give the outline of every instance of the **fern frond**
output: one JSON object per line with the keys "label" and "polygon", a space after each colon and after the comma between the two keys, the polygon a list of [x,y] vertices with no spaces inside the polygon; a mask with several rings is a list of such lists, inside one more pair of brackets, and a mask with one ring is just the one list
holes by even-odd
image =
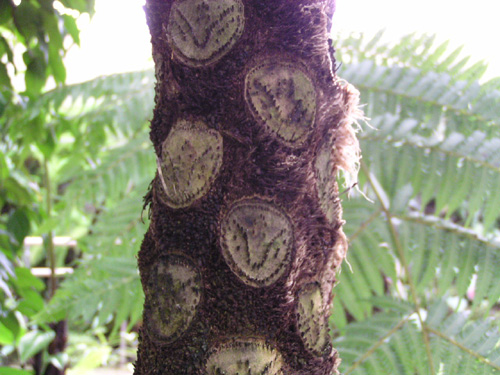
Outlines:
{"label": "fern frond", "polygon": [[[408,206],[409,198],[418,197],[421,211],[425,209],[432,200],[436,214],[443,213],[448,219],[459,210],[468,225],[476,224],[480,213],[484,231],[487,231],[494,225],[500,214],[495,203],[500,203],[500,199],[497,193],[500,183],[500,137],[488,137],[484,132],[477,130],[467,137],[460,133],[453,132],[446,136],[436,131],[429,136],[423,136],[418,121],[414,119],[401,119],[398,115],[386,114],[372,120],[378,130],[368,130],[360,136],[365,153],[365,159],[379,179],[383,187],[394,200],[407,198],[396,205],[403,209]],[[401,196],[410,186],[411,190],[403,197]]]}
{"label": "fern frond", "polygon": [[[363,193],[375,201],[372,205],[354,192],[350,201],[343,202],[350,249],[347,257],[353,272],[343,265],[331,324],[343,335],[333,341],[341,353],[345,374],[428,374],[432,373],[483,374],[498,373],[500,334],[489,318],[479,318],[492,314],[500,299],[500,245],[498,225],[500,217],[500,139],[497,134],[500,123],[500,80],[493,80],[485,84],[477,83],[486,68],[482,62],[467,66],[468,59],[460,56],[460,49],[448,52],[446,43],[437,45],[432,36],[408,36],[395,45],[383,44],[381,32],[370,41],[352,35],[336,44],[344,64],[339,74],[360,88],[362,102],[366,103],[365,112],[375,129],[367,129],[359,135],[363,152],[359,185]],[[384,326],[378,319],[389,315],[399,317],[381,333],[371,333]],[[461,307],[453,312],[446,299]]]}
{"label": "fern frond", "polygon": [[85,237],[79,240],[79,244],[90,254],[101,254],[118,257],[131,258],[137,253],[140,243],[140,239],[144,234],[147,228],[148,223],[142,214],[142,202],[141,200],[142,192],[146,190],[149,181],[145,181],[132,192],[121,200],[112,205],[109,204],[103,212],[98,216],[96,221],[90,228],[91,236]]}
{"label": "fern frond", "polygon": [[[343,374],[373,374],[377,373],[392,374],[428,374],[430,370],[427,361],[420,327],[414,323],[412,311],[409,309],[398,313],[387,311],[378,314],[362,322],[355,322],[347,325],[345,336],[334,340],[334,344],[342,357],[341,369]],[[440,300],[430,308],[427,314],[426,327],[432,335],[431,340],[432,354],[439,372],[445,374],[498,374],[500,369],[499,363],[500,351],[496,346],[500,340],[500,331],[492,321],[476,321],[467,313],[452,313],[445,300]]]}
{"label": "fern frond", "polygon": [[72,276],[62,284],[46,309],[38,320],[50,322],[54,316],[65,316],[75,324],[88,326],[92,323],[99,325],[105,325],[112,323],[112,332],[116,333],[123,322],[127,321],[130,328],[136,324],[140,317],[144,296],[140,282],[135,257],[118,257],[102,256],[83,261]]}
{"label": "fern frond", "polygon": [[346,61],[350,64],[370,60],[375,61],[378,65],[387,66],[393,66],[416,67],[425,72],[449,73],[459,81],[473,82],[480,79],[486,68],[486,63],[481,61],[467,68],[468,57],[462,57],[462,46],[450,51],[448,47],[449,41],[437,44],[435,35],[424,34],[418,35],[414,33],[403,37],[396,43],[383,42],[384,32],[383,29],[375,34],[371,40],[365,42],[363,34],[338,35],[334,42],[339,61]]}
{"label": "fern frond", "polygon": [[345,335],[342,337],[334,340],[334,344],[343,359],[340,370],[345,374],[360,374],[364,373],[373,374],[377,373],[386,374],[401,374],[401,362],[397,357],[396,352],[388,350],[386,342],[392,337],[403,327],[407,324],[410,314],[404,315],[392,312],[387,313],[380,313],[362,322],[357,322],[349,324],[346,328]]}
{"label": "fern frond", "polygon": [[[373,311],[373,305],[370,299],[374,296],[383,296],[386,291],[386,283],[397,278],[395,259],[384,244],[383,238],[388,235],[384,221],[380,217],[380,212],[376,211],[374,205],[366,200],[354,199],[343,202],[347,224],[345,228],[350,244],[347,260],[341,267],[341,276],[335,290],[339,298],[334,301],[334,309],[347,311],[358,320],[362,320],[371,315]],[[334,321],[336,328],[342,330],[346,323],[343,318]],[[334,320],[339,315],[334,314]]]}
{"label": "fern frond", "polygon": [[142,313],[143,297],[142,287],[139,278],[135,256],[139,250],[140,240],[144,235],[148,223],[144,223],[141,213],[142,209],[142,193],[146,190],[149,180],[141,183],[127,195],[116,201],[108,201],[89,229],[91,235],[78,239],[78,246],[85,251],[82,260],[78,263],[75,273],[63,281],[54,298],[50,302],[46,313],[41,316],[40,320],[50,321],[51,316],[64,314],[72,321],[87,325],[91,323],[105,325],[112,322],[112,334],[117,333],[122,322],[127,321],[130,328],[140,319]]}
{"label": "fern frond", "polygon": [[[500,92],[490,91],[485,93],[477,82],[458,81],[454,82],[449,73],[425,72],[415,67],[392,66],[388,67],[377,65],[373,60],[365,60],[359,63],[349,64],[339,73],[342,77],[355,85],[361,92],[362,101],[369,104],[366,113],[371,118],[383,114],[379,111],[389,111],[393,113],[398,113],[398,107],[402,104],[413,105],[413,109],[409,114],[427,116],[434,110],[439,112],[448,119],[448,127],[453,127],[455,131],[467,132],[467,127],[462,123],[465,119],[469,121],[500,124],[500,115],[496,109],[500,102]],[[431,107],[426,111],[422,111],[426,107]]]}
{"label": "fern frond", "polygon": [[500,352],[497,346],[500,341],[500,332],[497,325],[490,319],[476,321],[471,318],[471,314],[466,312],[450,313],[450,309],[444,300],[440,300],[430,307],[426,323],[431,333],[435,335],[433,342],[434,347],[451,345],[453,350],[444,350],[434,351],[440,362],[443,373],[474,374],[500,374],[500,364],[498,360]]}
{"label": "fern frond", "polygon": [[[375,220],[372,224],[372,228],[381,227],[383,222],[394,227],[398,233],[400,245],[393,239],[389,241],[391,252],[394,256],[407,263],[410,274],[405,276],[412,278],[415,285],[416,291],[423,294],[430,290],[438,296],[442,296],[455,286],[457,296],[464,298],[474,275],[478,275],[475,288],[474,305],[478,305],[485,299],[489,308],[498,302],[500,295],[500,289],[497,282],[500,277],[500,242],[496,239],[489,239],[480,235],[476,229],[470,229],[451,221],[434,216],[421,214],[408,208],[405,214],[394,212],[389,223],[383,218]],[[360,250],[372,256],[379,251],[384,239],[368,244]],[[355,256],[361,243],[356,239],[352,245]],[[401,259],[401,255],[397,250],[397,246],[401,246],[405,253],[405,260]],[[373,264],[382,264],[372,259],[371,268],[374,269]],[[376,295],[376,288],[372,286],[371,291]],[[394,273],[396,272],[396,263],[393,263]],[[358,272],[365,272],[360,266]],[[353,295],[357,295],[357,291],[352,291]],[[387,270],[381,271],[388,275]],[[377,186],[378,191],[383,187]],[[379,229],[378,233],[385,233]],[[341,282],[338,289],[342,288]],[[348,210],[345,217],[348,218]]]}
{"label": "fern frond", "polygon": [[[125,144],[108,150],[99,164],[85,170],[74,168],[66,170],[65,177],[68,185],[63,196],[67,206],[59,214],[67,218],[71,217],[71,211],[75,209],[81,211],[91,207],[99,211],[107,209],[106,205],[110,206],[134,190],[139,191],[143,194],[154,174],[155,168],[155,156],[151,149],[146,134],[131,140]],[[138,194],[137,201],[140,206],[141,198]]]}

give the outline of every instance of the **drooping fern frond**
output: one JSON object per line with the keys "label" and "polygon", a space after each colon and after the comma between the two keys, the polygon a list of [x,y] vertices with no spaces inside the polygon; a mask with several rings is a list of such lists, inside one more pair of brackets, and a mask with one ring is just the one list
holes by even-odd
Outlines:
{"label": "drooping fern frond", "polygon": [[[69,229],[73,224],[69,219],[74,209],[86,215],[89,211],[100,212],[135,189],[142,189],[140,194],[144,193],[144,184],[152,179],[155,168],[154,155],[151,151],[148,136],[148,121],[152,116],[153,90],[152,72],[139,72],[99,78],[91,81],[54,90],[42,97],[45,107],[53,107],[54,111],[53,121],[57,123],[63,121],[74,123],[76,136],[68,147],[69,156],[66,163],[59,170],[60,183],[65,187],[60,199],[65,202],[65,206],[58,214]],[[81,150],[75,154],[74,149]]]}
{"label": "drooping fern frond", "polygon": [[387,113],[400,114],[402,118],[409,117],[432,125],[434,130],[446,118],[446,131],[459,131],[465,135],[485,122],[489,123],[483,131],[489,131],[489,135],[496,134],[490,122],[498,124],[500,120],[500,114],[497,109],[500,102],[500,93],[498,81],[494,80],[482,86],[477,82],[483,75],[487,66],[482,62],[467,67],[468,57],[457,61],[460,57],[460,49],[447,53],[446,49],[447,43],[435,46],[433,36],[416,37],[412,35],[405,37],[397,45],[378,44],[383,35],[379,33],[370,41],[365,43],[362,39],[352,36],[345,38],[336,46],[341,61],[350,61],[342,71],[342,77],[354,84],[364,95],[366,115],[371,118]]}
{"label": "drooping fern frond", "polygon": [[[343,359],[345,373],[360,374],[481,374],[500,373],[497,348],[500,343],[499,330],[490,322],[500,298],[500,141],[498,130],[500,123],[500,94],[498,79],[485,84],[477,83],[486,68],[483,63],[467,66],[467,59],[461,59],[459,50],[448,52],[446,44],[435,45],[433,37],[408,36],[395,45],[381,44],[382,33],[366,43],[362,38],[350,37],[339,42],[336,47],[344,64],[338,75],[358,86],[371,127],[359,134],[363,156],[359,187],[373,202],[355,194],[343,203],[350,248],[337,285],[332,324],[338,335],[334,341]],[[389,306],[399,306],[404,302],[409,304],[407,311],[396,311]],[[385,298],[391,298],[393,303],[379,304]],[[384,325],[383,320],[394,318],[391,324]]]}
{"label": "drooping fern frond", "polygon": [[54,90],[41,98],[40,109],[52,108],[50,117],[56,127],[60,122],[73,131],[68,137],[72,142],[67,147],[69,155],[66,163],[58,168],[61,203],[57,211],[59,219],[58,230],[69,234],[74,226],[79,225],[78,248],[84,252],[77,264],[75,273],[64,281],[51,302],[47,311],[38,320],[50,321],[56,316],[67,316],[74,322],[80,322],[85,325],[93,324],[106,325],[111,323],[112,333],[116,333],[124,320],[132,327],[141,316],[143,295],[135,257],[146,228],[142,212],[143,206],[142,199],[155,172],[155,157],[148,138],[148,121],[151,116],[153,97],[152,77],[151,72],[140,72],[100,78],[87,82]]}
{"label": "drooping fern frond", "polygon": [[141,318],[144,297],[139,277],[135,255],[140,245],[140,238],[144,235],[147,225],[141,212],[142,208],[141,192],[146,190],[148,183],[138,184],[137,188],[127,196],[111,204],[107,204],[104,211],[100,213],[97,220],[89,228],[91,235],[81,238],[78,242],[80,248],[84,250],[84,256],[76,265],[75,273],[64,281],[49,305],[48,310],[38,319],[50,321],[57,316],[65,316],[73,322],[79,323],[85,326],[92,324],[103,325],[112,324],[112,334],[117,333],[121,325],[125,320],[130,328]]}
{"label": "drooping fern frond", "polygon": [[[366,143],[367,163],[374,164],[374,168],[383,168],[378,175],[383,186],[393,196],[405,186],[409,184],[414,192],[407,199],[420,195],[422,209],[432,200],[437,213],[442,213],[448,218],[458,213],[464,217],[466,225],[475,224],[479,211],[483,217],[482,224],[485,232],[492,228],[500,214],[497,208],[500,203],[500,197],[496,193],[500,187],[500,137],[489,137],[482,130],[475,130],[468,137],[455,131],[447,135],[439,134],[439,128],[430,136],[426,137],[418,134],[420,123],[414,119],[402,119],[389,113],[374,119],[372,123],[378,130],[367,130],[361,137]],[[402,162],[417,165],[417,168],[400,168]],[[395,149],[400,152],[396,153],[387,152]],[[382,157],[386,161],[383,163],[378,162]],[[393,155],[393,160],[389,159]]]}
{"label": "drooping fern frond", "polygon": [[133,256],[126,257],[101,255],[93,258],[87,258],[80,263],[74,274],[63,283],[45,311],[38,317],[38,321],[50,321],[63,318],[70,320],[73,325],[83,327],[112,325],[112,334],[117,333],[122,323],[126,321],[129,329],[133,327],[141,317],[144,297],[138,274],[136,260]]}
{"label": "drooping fern frond", "polygon": [[[343,353],[342,374],[391,374],[406,375],[430,373],[422,338],[422,330],[418,323],[415,312],[410,310],[404,310],[404,305],[395,311],[387,309],[362,322],[356,322],[349,325],[344,336],[334,340],[334,345]],[[500,369],[500,350],[496,347],[500,337],[500,333],[491,320],[470,321],[470,317],[465,312],[453,313],[444,300],[438,300],[429,310],[425,325],[431,334],[429,343],[436,370],[443,374],[498,374]]]}

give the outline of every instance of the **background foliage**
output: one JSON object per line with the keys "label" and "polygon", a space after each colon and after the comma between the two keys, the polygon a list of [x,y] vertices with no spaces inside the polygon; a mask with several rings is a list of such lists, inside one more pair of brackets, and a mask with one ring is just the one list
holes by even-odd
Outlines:
{"label": "background foliage", "polygon": [[[446,44],[436,46],[432,37],[410,35],[391,47],[380,41],[380,34],[370,41],[358,36],[340,36],[335,42],[338,60],[343,62],[338,74],[359,88],[369,124],[359,134],[363,151],[358,187],[372,202],[355,192],[343,201],[350,250],[337,284],[332,328],[334,344],[343,359],[341,371],[345,374],[500,374],[500,335],[497,318],[500,293],[500,221],[500,139],[497,132],[500,121],[500,80],[478,83],[486,67],[481,63],[469,66],[458,51],[448,51]],[[147,133],[153,102],[153,73],[137,72],[100,78],[80,84],[59,87],[39,95],[23,94],[25,98],[12,96],[3,110],[0,156],[0,264],[0,286],[5,292],[0,309],[0,339],[3,365],[28,362],[32,354],[48,345],[53,334],[46,324],[65,317],[70,323],[70,343],[82,342],[82,332],[94,339],[84,353],[69,346],[74,366],[85,368],[84,359],[98,365],[117,341],[120,326],[132,330],[140,320],[143,297],[137,271],[135,256],[147,225],[147,210],[142,213],[142,199],[154,174],[155,160]],[[66,278],[48,304],[44,283],[31,276],[27,267],[48,262],[51,238],[56,235],[77,238],[77,248],[54,248],[56,266],[69,264],[76,270]],[[22,244],[26,235],[39,235],[46,239],[44,246],[25,255]],[[26,346],[36,337],[40,346]],[[65,358],[48,358],[53,364]]]}

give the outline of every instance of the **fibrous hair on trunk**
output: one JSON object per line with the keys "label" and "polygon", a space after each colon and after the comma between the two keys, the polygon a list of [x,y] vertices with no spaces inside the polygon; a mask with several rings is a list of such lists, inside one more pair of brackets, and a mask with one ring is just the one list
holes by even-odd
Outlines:
{"label": "fibrous hair on trunk", "polygon": [[208,374],[329,375],[335,373],[339,359],[331,343],[328,327],[335,273],[345,256],[347,242],[342,230],[341,208],[336,177],[340,170],[356,174],[359,151],[352,124],[360,115],[357,90],[336,77],[333,53],[328,35],[335,5],[333,0],[148,0],[145,9],[151,34],[156,72],[156,105],[150,133],[158,160],[157,173],[152,183],[151,222],[139,254],[139,269],[146,298],[135,375]]}

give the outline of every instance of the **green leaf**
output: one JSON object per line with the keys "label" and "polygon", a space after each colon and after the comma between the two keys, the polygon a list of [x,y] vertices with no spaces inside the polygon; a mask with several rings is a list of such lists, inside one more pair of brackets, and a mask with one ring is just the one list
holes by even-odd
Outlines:
{"label": "green leaf", "polygon": [[22,246],[24,239],[30,232],[31,226],[29,218],[25,209],[21,208],[14,211],[10,216],[7,222],[6,228],[13,236],[16,242],[13,244],[16,249],[20,248]]}
{"label": "green leaf", "polygon": [[53,13],[43,12],[43,23],[44,29],[47,33],[49,37],[49,48],[53,48],[58,51],[63,49],[63,37],[59,28],[59,21],[57,16]]}
{"label": "green leaf", "polygon": [[33,50],[29,50],[23,54],[23,58],[27,67],[25,74],[25,78],[26,90],[27,94],[33,96],[39,94],[43,88],[45,84],[47,77],[47,61],[45,56],[43,52],[38,49]]}
{"label": "green leaf", "polygon": [[383,296],[375,296],[370,298],[370,302],[372,302],[374,306],[384,309],[391,310],[398,313],[406,314],[415,308],[408,302],[403,300],[399,300],[391,297]]}
{"label": "green leaf", "polygon": [[[10,76],[8,74],[6,67],[4,63],[0,63],[0,89],[4,90],[6,88],[11,88]],[[0,110],[0,116],[3,111],[4,110]]]}
{"label": "green leaf", "polygon": [[74,365],[73,370],[78,373],[88,373],[92,370],[103,365],[109,357],[111,351],[111,347],[107,345],[103,345],[96,347],[94,347],[87,351],[83,357]]}
{"label": "green leaf", "polygon": [[31,371],[24,370],[12,368],[10,367],[0,367],[0,374],[5,375],[33,375],[33,372]]}
{"label": "green leaf", "polygon": [[22,290],[20,293],[23,298],[19,303],[16,309],[23,314],[29,317],[33,316],[44,309],[45,304],[43,299],[40,294],[35,291],[31,290]]}
{"label": "green leaf", "polygon": [[65,7],[77,10],[80,12],[87,12],[93,9],[93,5],[94,1],[92,0],[61,0],[61,2]]}
{"label": "green leaf", "polygon": [[42,24],[40,11],[29,1],[22,1],[18,6],[14,8],[14,12],[15,24],[19,32],[25,39],[25,45],[31,39],[38,36],[38,32],[40,31]]}
{"label": "green leaf", "polygon": [[14,334],[10,329],[0,322],[0,344],[5,345],[11,345],[14,341]]}
{"label": "green leaf", "polygon": [[63,42],[63,38],[59,29],[58,20],[57,16],[53,14],[45,14],[44,17],[44,25],[50,39],[49,48],[48,64],[51,70],[53,76],[57,83],[64,83],[66,78],[66,69],[64,65],[61,53],[64,49]]}
{"label": "green leaf", "polygon": [[76,23],[76,19],[68,15],[62,15],[63,19],[65,28],[69,34],[70,34],[74,42],[79,46],[80,46],[80,39],[79,35],[80,33]]}
{"label": "green leaf", "polygon": [[25,363],[31,358],[39,352],[47,348],[54,338],[55,336],[55,332],[49,332],[31,331],[22,337],[19,343],[18,347],[19,355],[21,363]]}
{"label": "green leaf", "polygon": [[69,362],[69,358],[67,353],[63,352],[54,355],[50,355],[49,358],[51,364],[55,367],[60,370],[62,370],[66,368]]}
{"label": "green leaf", "polygon": [[16,280],[16,284],[19,288],[24,289],[33,288],[36,290],[41,291],[45,289],[45,284],[40,279],[33,275],[29,269],[21,267],[16,267],[15,270]]}
{"label": "green leaf", "polygon": [[38,139],[36,140],[36,144],[38,148],[47,159],[51,159],[50,158],[53,154],[55,150],[57,145],[56,142],[56,137],[53,132],[52,129],[48,129],[45,133],[43,139]]}
{"label": "green leaf", "polygon": [[4,113],[11,100],[12,96],[12,92],[9,90],[0,90],[0,118]]}
{"label": "green leaf", "polygon": [[1,25],[12,19],[12,8],[11,4],[9,0],[0,0],[0,25]]}
{"label": "green leaf", "polygon": [[16,341],[23,332],[23,330],[20,324],[19,319],[24,319],[24,318],[20,316],[13,311],[11,311],[4,317],[0,318],[0,321],[3,326],[6,327],[9,332],[13,335],[13,339]]}
{"label": "green leaf", "polygon": [[30,204],[32,200],[30,194],[27,189],[23,186],[13,177],[9,176],[4,181],[0,180],[0,185],[5,191],[6,197],[11,201],[15,203],[20,206],[25,206]]}
{"label": "green leaf", "polygon": [[[5,54],[7,54],[7,61],[13,64],[14,63],[13,56],[13,52],[10,46],[8,41],[4,37],[0,35],[0,57],[4,55]],[[0,0],[0,1],[4,1],[5,0]]]}

